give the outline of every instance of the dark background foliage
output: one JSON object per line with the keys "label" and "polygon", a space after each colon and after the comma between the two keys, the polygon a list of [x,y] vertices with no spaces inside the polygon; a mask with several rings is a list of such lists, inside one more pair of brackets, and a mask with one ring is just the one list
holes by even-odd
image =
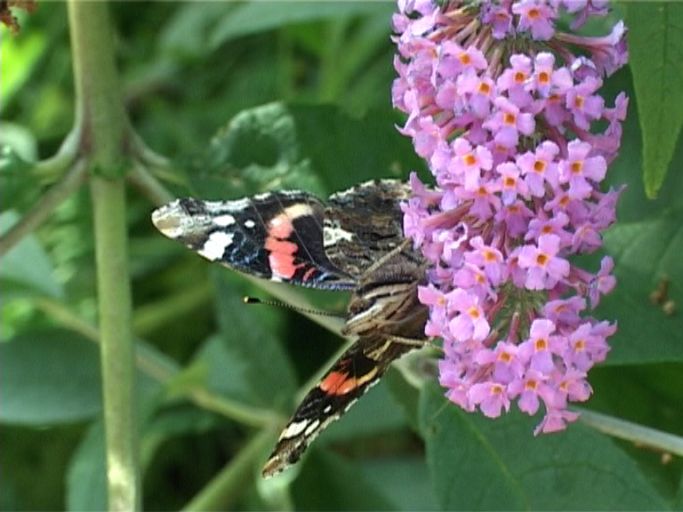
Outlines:
{"label": "dark background foliage", "polygon": [[[269,189],[300,188],[323,195],[374,177],[405,178],[410,170],[425,171],[409,142],[394,130],[402,120],[390,105],[393,50],[389,35],[393,3],[268,3],[112,3],[117,55],[128,112],[138,133],[153,149],[171,158],[172,166],[155,172],[174,193],[214,199],[235,198]],[[680,458],[602,435],[580,423],[564,434],[533,439],[533,420],[516,413],[495,422],[465,414],[446,403],[434,382],[416,388],[403,373],[393,369],[384,381],[317,440],[308,457],[282,480],[263,482],[251,468],[229,505],[236,509],[397,510],[434,509],[675,509],[683,506]],[[280,309],[242,305],[242,295],[265,296],[255,283],[206,262],[156,233],[148,217],[154,205],[135,189],[129,189],[129,225],[135,335],[139,337],[138,392],[145,509],[180,509],[238,454],[256,430],[219,412],[221,397],[284,417],[292,411],[301,388],[339,348],[342,340],[303,316]],[[91,206],[86,186],[59,207],[50,220],[1,259],[2,327],[0,349],[0,509],[100,509],[106,506],[103,432],[97,344],[91,343],[97,312]],[[625,126],[623,153],[610,170],[610,184],[628,183],[619,208],[619,222],[606,236],[606,250],[616,258],[619,287],[600,307],[596,316],[619,321],[610,359],[593,373],[591,409],[683,436],[683,327],[679,312],[668,314],[648,296],[663,280],[669,283],[668,297],[676,304],[682,303],[683,154],[679,145],[657,200],[646,199],[643,185],[641,129],[634,104]],[[31,163],[54,153],[73,123],[74,99],[66,9],[61,3],[45,2],[30,17],[21,17],[22,31],[16,38],[3,33],[0,143],[5,147],[0,173],[0,227],[4,232],[59,176],[30,173]],[[346,297],[303,291],[304,298],[322,308],[343,312]],[[607,96],[624,89],[637,102],[630,68],[609,79]],[[257,461],[263,462],[271,445],[265,443]]]}

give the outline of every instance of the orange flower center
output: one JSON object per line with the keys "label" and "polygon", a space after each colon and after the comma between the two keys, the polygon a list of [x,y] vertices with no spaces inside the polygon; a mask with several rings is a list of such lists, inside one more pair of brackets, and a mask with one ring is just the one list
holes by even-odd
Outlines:
{"label": "orange flower center", "polygon": [[504,124],[505,123],[510,125],[514,125],[516,122],[516,117],[514,114],[510,113],[505,113],[503,117]]}
{"label": "orange flower center", "polygon": [[544,71],[538,74],[538,81],[542,84],[548,84],[550,81],[550,73]]}
{"label": "orange flower center", "polygon": [[490,390],[492,395],[499,395],[503,393],[504,389],[502,385],[498,384],[493,384]]}
{"label": "orange flower center", "polygon": [[519,71],[514,74],[514,81],[518,83],[519,84],[524,82],[526,78],[526,75],[522,72]]}
{"label": "orange flower center", "polygon": [[509,363],[512,359],[512,355],[507,352],[501,352],[498,357],[498,360],[503,362],[505,363]]}
{"label": "orange flower center", "polygon": [[476,158],[473,154],[469,153],[463,157],[463,159],[466,165],[471,166],[475,165],[476,163]]}
{"label": "orange flower center", "polygon": [[485,95],[489,95],[491,91],[491,87],[486,83],[482,82],[481,84],[480,82],[478,89],[481,94]]}
{"label": "orange flower center", "polygon": [[548,347],[548,342],[545,338],[540,338],[535,341],[535,347],[537,351],[542,351],[547,349]]}
{"label": "orange flower center", "polygon": [[583,161],[573,161],[570,167],[570,170],[572,174],[580,174],[582,170],[583,166]]}
{"label": "orange flower center", "polygon": [[480,313],[477,307],[473,306],[467,310],[468,315],[473,319],[477,319],[480,317]]}
{"label": "orange flower center", "polygon": [[545,254],[542,253],[538,255],[536,259],[537,263],[541,266],[545,266],[547,263],[549,259],[549,257]]}
{"label": "orange flower center", "polygon": [[546,163],[544,161],[540,160],[536,160],[533,166],[533,169],[535,172],[540,174],[544,172],[546,167]]}

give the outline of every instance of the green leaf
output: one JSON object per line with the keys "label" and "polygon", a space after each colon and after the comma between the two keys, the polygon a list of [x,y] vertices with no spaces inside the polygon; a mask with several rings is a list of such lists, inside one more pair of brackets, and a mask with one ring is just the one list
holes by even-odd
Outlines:
{"label": "green leaf", "polygon": [[19,335],[0,346],[0,422],[41,425],[74,421],[91,418],[101,410],[100,366],[97,346],[75,333],[58,330],[49,330]]}
{"label": "green leaf", "polygon": [[0,40],[0,53],[2,57],[0,61],[0,76],[2,76],[2,95],[0,95],[0,111],[4,111],[14,95],[19,90],[29,77],[35,65],[47,46],[47,39],[44,32],[34,30],[22,33],[20,37],[11,37],[6,32]]}
{"label": "green leaf", "polygon": [[629,36],[630,65],[632,70],[643,134],[643,145],[644,183],[649,197],[655,197],[664,181],[683,123],[683,99],[680,92],[683,88],[683,72],[680,64],[683,60],[683,4],[676,2],[631,2],[626,5]]}
{"label": "green leaf", "polygon": [[[273,325],[264,319],[264,312],[245,305],[242,299],[243,295],[236,280],[228,278],[226,270],[218,269],[214,274],[214,282],[217,290],[216,297],[217,316],[222,340],[229,355],[234,361],[221,375],[217,375],[215,366],[209,375],[213,386],[226,388],[226,384],[220,385],[220,381],[245,378],[253,404],[259,406],[281,406],[294,395],[296,387],[296,377],[293,368],[281,343],[278,333],[268,327]],[[230,369],[241,367],[240,373],[230,373]]]}
{"label": "green leaf", "polygon": [[198,58],[209,53],[208,39],[217,21],[226,17],[228,12],[235,10],[236,4],[221,2],[203,2],[199,3],[188,3],[180,6],[169,21],[163,25],[159,40],[159,45],[164,52],[175,55]]}
{"label": "green leaf", "polygon": [[71,460],[66,480],[66,508],[71,511],[78,510],[107,510],[107,488],[104,429],[102,422],[98,420],[90,426]]}
{"label": "green leaf", "polygon": [[368,15],[379,11],[387,11],[387,24],[393,8],[380,2],[337,2],[329,1],[307,2],[259,2],[245,3],[227,14],[214,29],[209,38],[210,47],[215,48],[232,39],[250,34],[257,33],[292,24],[313,21],[323,19],[336,19],[364,14]]}
{"label": "green leaf", "polygon": [[[51,262],[47,255],[33,235],[28,235],[2,257],[0,267],[0,283],[3,287],[5,292],[9,289],[16,292],[36,292],[58,298],[63,296],[64,292],[61,283],[56,280]],[[19,216],[13,212],[0,213],[0,233],[5,233],[18,221]]]}
{"label": "green leaf", "polygon": [[222,421],[214,415],[208,414],[202,410],[188,406],[162,411],[144,424],[140,450],[140,461],[141,467],[146,469],[163,443],[172,438],[188,434],[203,434],[219,425]]}
{"label": "green leaf", "polygon": [[225,128],[219,131],[213,139],[205,155],[193,163],[190,179],[197,193],[202,197],[209,199],[220,199],[253,194],[266,189],[300,188],[320,194],[323,188],[310,167],[310,162],[301,155],[296,137],[295,121],[284,104],[275,103],[241,112]]}
{"label": "green leaf", "polygon": [[361,118],[354,118],[331,106],[293,105],[273,103],[242,112],[214,137],[205,155],[193,162],[190,179],[198,195],[211,199],[221,199],[257,193],[265,189],[299,188],[321,195],[343,189],[372,178],[383,177],[404,179],[410,170],[420,169],[423,165],[414,152],[409,141],[395,130],[394,124],[396,120],[392,112],[371,111]]}
{"label": "green leaf", "polygon": [[399,457],[368,459],[362,461],[362,473],[365,479],[369,482],[393,503],[392,510],[416,511],[421,510],[438,510],[428,468],[423,456],[421,454],[417,457]]}
{"label": "green leaf", "polygon": [[333,423],[321,436],[318,442],[332,442],[353,440],[354,438],[375,436],[384,433],[403,429],[406,425],[406,420],[399,406],[392,397],[385,383],[381,382],[371,389],[338,421]]}
{"label": "green leaf", "polygon": [[669,505],[658,493],[632,460],[608,438],[580,424],[574,424],[562,433],[534,437],[532,432],[537,419],[529,418],[515,411],[493,421],[478,414],[465,413],[443,397],[443,391],[435,385],[424,386],[421,401],[422,428],[427,448],[427,457],[439,503],[443,509],[494,510],[639,510],[668,509]]}
{"label": "green leaf", "polygon": [[248,378],[248,365],[246,360],[240,356],[239,351],[230,346],[222,335],[214,335],[205,341],[191,362],[180,375],[184,376],[184,382],[180,382],[176,379],[174,383],[175,391],[183,391],[178,385],[182,386],[190,391],[200,384],[210,391],[219,394],[224,395],[236,400],[253,403],[256,399]]}
{"label": "green leaf", "polygon": [[335,107],[326,105],[292,105],[289,109],[295,121],[298,142],[306,156],[310,158],[313,167],[323,178],[328,192],[335,192],[373,178],[387,178],[406,179],[410,171],[423,169],[425,164],[415,153],[408,138],[399,134],[395,127],[398,119],[392,111],[371,110],[361,117],[352,117]]}
{"label": "green leaf", "polygon": [[663,278],[670,280],[668,299],[683,305],[683,267],[680,256],[683,252],[683,207],[679,207],[659,216],[638,221],[615,224],[605,235],[605,250],[614,257],[618,284],[614,292],[603,299],[596,316],[600,318],[615,319],[618,323],[618,331],[610,341],[613,348],[605,364],[636,364],[660,362],[683,361],[683,334],[680,318],[677,314],[667,315],[661,306],[651,302],[650,294]]}
{"label": "green leaf", "polygon": [[393,508],[392,504],[383,494],[381,487],[373,485],[364,479],[357,465],[334,454],[325,450],[314,449],[307,458],[298,477],[292,486],[292,494],[297,510],[387,510]]}
{"label": "green leaf", "polygon": [[[399,365],[419,375],[425,373],[420,371],[419,367],[424,365],[425,361],[421,355],[408,354],[399,361],[392,365],[383,379],[391,393],[391,395],[400,406],[407,421],[411,428],[415,431],[419,431],[419,402],[420,392],[419,387],[409,381],[401,370],[399,370]],[[433,362],[433,359],[428,359],[429,362]]]}

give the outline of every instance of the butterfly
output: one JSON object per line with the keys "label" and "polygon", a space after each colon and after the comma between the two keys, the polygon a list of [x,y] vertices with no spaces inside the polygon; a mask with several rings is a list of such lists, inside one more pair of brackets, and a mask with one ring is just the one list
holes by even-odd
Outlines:
{"label": "butterfly", "polygon": [[352,292],[342,334],[358,338],[330,368],[319,383],[306,395],[283,430],[263,470],[263,476],[272,476],[298,460],[312,441],[328,424],[337,419],[381,377],[394,360],[425,343],[424,329],[428,315],[427,308],[418,301],[417,288],[425,282],[426,262],[403,236],[401,202],[410,198],[410,187],[402,182],[391,180],[373,180],[334,194],[325,202],[304,191],[279,191],[228,201],[207,201],[191,198],[177,199],[153,212],[151,221],[162,234],[183,244],[207,259],[244,273],[275,281],[326,290],[347,290]]}

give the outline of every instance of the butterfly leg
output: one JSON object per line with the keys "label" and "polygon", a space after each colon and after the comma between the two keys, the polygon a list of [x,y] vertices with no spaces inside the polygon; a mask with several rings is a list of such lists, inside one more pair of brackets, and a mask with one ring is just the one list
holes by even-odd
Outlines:
{"label": "butterfly leg", "polygon": [[391,341],[399,344],[416,348],[430,347],[439,350],[443,350],[439,346],[434,343],[432,339],[416,338],[412,338],[397,336],[392,336],[388,339]]}

